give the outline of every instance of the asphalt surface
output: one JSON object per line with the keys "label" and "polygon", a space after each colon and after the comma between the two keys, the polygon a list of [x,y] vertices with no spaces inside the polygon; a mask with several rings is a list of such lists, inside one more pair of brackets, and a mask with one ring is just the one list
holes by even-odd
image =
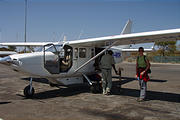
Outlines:
{"label": "asphalt surface", "polygon": [[168,64],[152,64],[152,74],[150,75],[151,79],[148,83],[148,89],[147,96],[148,100],[140,103],[136,101],[139,95],[139,90],[138,81],[134,79],[135,73],[135,64],[131,63],[122,63],[118,65],[124,68],[122,72],[123,79],[122,84],[122,90],[117,86],[119,85],[118,76],[113,75],[113,82],[112,95],[107,96],[100,94],[94,94],[90,93],[87,86],[82,86],[67,88],[62,88],[50,87],[45,79],[36,79],[33,83],[36,93],[33,99],[26,99],[23,95],[23,91],[24,87],[28,85],[27,77],[20,74],[8,68],[3,65],[0,65],[0,119],[7,120],[81,120],[95,120],[93,119],[102,120],[180,120],[180,65]]}

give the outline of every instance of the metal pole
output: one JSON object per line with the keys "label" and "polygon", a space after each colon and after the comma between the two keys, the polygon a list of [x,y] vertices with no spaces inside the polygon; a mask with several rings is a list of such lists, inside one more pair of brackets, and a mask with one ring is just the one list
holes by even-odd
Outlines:
{"label": "metal pole", "polygon": [[[24,42],[26,43],[26,31],[27,19],[27,0],[25,0],[25,28],[24,39],[25,41]],[[25,50],[24,50],[26,53],[26,47],[25,45]]]}
{"label": "metal pole", "polygon": [[0,40],[2,43],[1,39],[2,41],[2,31],[0,27]]}

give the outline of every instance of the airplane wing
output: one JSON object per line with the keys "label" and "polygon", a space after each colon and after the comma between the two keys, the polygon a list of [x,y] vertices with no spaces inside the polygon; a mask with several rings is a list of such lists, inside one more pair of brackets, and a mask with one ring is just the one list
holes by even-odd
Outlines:
{"label": "airplane wing", "polygon": [[[132,44],[145,43],[153,42],[158,41],[167,41],[176,40],[180,40],[180,28],[178,29],[174,29],[157,31],[145,32],[138,33],[124,34],[111,36],[94,38],[85,39],[69,41],[65,43],[74,46],[80,46],[84,47],[88,46],[95,47],[99,47],[110,46],[113,42],[113,46],[124,45]],[[20,42],[22,43],[0,43],[0,46],[43,46],[47,44],[53,44],[58,45],[56,44],[61,44],[63,43],[55,42],[28,42],[24,43]]]}
{"label": "airplane wing", "polygon": [[16,52],[12,51],[0,51],[0,57],[8,56],[9,55],[16,54]]}
{"label": "airplane wing", "polygon": [[167,41],[176,40],[180,40],[180,29],[172,29],[168,30],[155,31],[147,32],[135,33],[119,35],[103,37],[95,38],[86,39],[71,41],[67,42],[70,44],[68,45],[87,46],[102,47],[111,45],[113,43],[115,44],[112,46],[125,45],[131,44],[146,43],[160,41]]}
{"label": "airplane wing", "polygon": [[[123,48],[120,46],[114,46],[111,48],[124,52],[138,52],[140,50],[137,48]],[[151,48],[145,48],[144,51],[147,52],[151,52],[155,50],[154,48],[154,44]]]}
{"label": "airplane wing", "polygon": [[[122,52],[138,52],[140,50],[138,49],[121,49]],[[153,51],[153,49],[144,49],[145,52],[149,52]]]}
{"label": "airplane wing", "polygon": [[0,43],[0,46],[20,46],[18,47],[25,46],[32,46],[36,47],[43,46],[49,44],[60,44],[58,42],[52,43],[54,42],[16,42],[12,43]]}
{"label": "airplane wing", "polygon": [[90,62],[99,56],[108,49],[112,47],[113,46],[124,45],[133,44],[142,43],[146,43],[158,41],[167,41],[176,40],[180,40],[180,29],[172,29],[170,30],[164,30],[158,31],[144,32],[140,33],[124,34],[118,35],[105,37],[95,38],[72,41],[68,41],[70,42],[67,44],[71,45],[84,47],[88,46],[95,47],[102,47],[107,46],[106,48],[96,55],[82,65],[74,71],[76,72],[78,71]]}

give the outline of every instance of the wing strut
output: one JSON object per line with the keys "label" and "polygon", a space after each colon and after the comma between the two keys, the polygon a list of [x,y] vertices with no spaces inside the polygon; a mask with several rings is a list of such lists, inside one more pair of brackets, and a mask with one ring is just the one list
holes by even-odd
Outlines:
{"label": "wing strut", "polygon": [[86,65],[98,57],[102,54],[107,50],[113,46],[113,44],[114,46],[117,41],[116,41],[109,46],[103,50],[95,56],[90,59],[78,68],[73,72],[75,73],[85,66]]}
{"label": "wing strut", "polygon": [[89,78],[84,74],[82,74],[88,82],[90,86],[91,85],[93,84]]}

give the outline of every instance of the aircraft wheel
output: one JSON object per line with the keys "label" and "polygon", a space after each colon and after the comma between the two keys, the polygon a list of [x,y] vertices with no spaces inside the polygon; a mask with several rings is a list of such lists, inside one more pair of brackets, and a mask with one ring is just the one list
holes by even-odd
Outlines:
{"label": "aircraft wheel", "polygon": [[96,93],[96,89],[94,85],[91,85],[90,88],[90,92],[92,93]]}
{"label": "aircraft wheel", "polygon": [[96,93],[100,92],[99,87],[97,84],[92,84],[94,85],[90,86],[90,89],[91,93]]}
{"label": "aircraft wheel", "polygon": [[24,94],[26,98],[32,98],[33,96],[35,91],[33,87],[32,86],[32,91],[30,93],[30,85],[29,85],[25,87],[24,90]]}

